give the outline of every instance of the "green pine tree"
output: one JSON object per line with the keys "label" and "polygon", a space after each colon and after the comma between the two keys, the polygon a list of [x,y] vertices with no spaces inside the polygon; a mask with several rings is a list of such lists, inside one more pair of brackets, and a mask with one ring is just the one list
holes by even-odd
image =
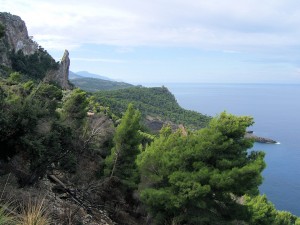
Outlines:
{"label": "green pine tree", "polygon": [[208,127],[194,133],[185,134],[180,131],[171,134],[166,128],[161,134],[147,149],[138,156],[137,163],[142,177],[142,181],[140,187],[140,195],[142,200],[146,205],[158,224],[170,224],[174,223],[185,224],[226,224],[230,221],[238,219],[244,219],[246,216],[246,206],[239,204],[238,198],[247,193],[258,193],[258,186],[262,181],[261,173],[265,166],[263,159],[264,155],[262,152],[253,152],[248,154],[247,150],[252,147],[253,141],[243,138],[247,127],[253,124],[252,118],[243,116],[237,117],[223,112],[221,115],[211,121]]}
{"label": "green pine tree", "polygon": [[115,176],[119,178],[125,186],[131,188],[135,188],[137,185],[139,180],[139,176],[137,168],[135,163],[136,157],[139,153],[139,149],[138,147],[141,142],[141,137],[139,133],[140,125],[140,112],[134,109],[133,105],[129,103],[127,110],[121,120],[121,122],[118,126],[114,138],[114,146],[111,151],[111,153],[106,159],[105,163],[106,165],[105,174],[110,177]]}

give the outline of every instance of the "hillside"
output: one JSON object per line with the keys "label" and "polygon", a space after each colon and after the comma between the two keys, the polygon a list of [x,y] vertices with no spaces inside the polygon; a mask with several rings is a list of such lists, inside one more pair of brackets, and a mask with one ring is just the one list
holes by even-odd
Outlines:
{"label": "hillside", "polygon": [[120,115],[124,112],[126,108],[129,103],[133,103],[136,108],[140,110],[144,118],[149,117],[149,116],[155,119],[155,121],[168,121],[175,124],[182,124],[192,129],[198,129],[206,126],[211,117],[209,117],[194,111],[186,110],[179,106],[174,96],[166,87],[161,87],[149,88],[138,86],[140,87],[133,87],[121,90],[107,91],[100,91],[95,93],[94,95],[99,102],[103,105],[111,108],[111,110]]}
{"label": "hillside", "polygon": [[90,92],[95,92],[101,90],[113,90],[122,89],[130,87],[133,87],[133,85],[124,82],[120,82],[107,80],[97,78],[83,77],[79,76],[72,76],[75,78],[70,77],[70,82],[75,86],[80,88],[83,90]]}

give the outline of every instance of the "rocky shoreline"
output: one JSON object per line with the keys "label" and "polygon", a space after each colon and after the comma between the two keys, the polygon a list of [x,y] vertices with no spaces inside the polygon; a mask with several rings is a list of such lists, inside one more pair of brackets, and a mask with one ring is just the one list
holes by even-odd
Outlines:
{"label": "rocky shoreline", "polygon": [[245,138],[249,138],[254,139],[255,142],[269,144],[277,144],[278,142],[272,139],[263,137],[257,136],[253,134],[253,131],[247,131],[245,135]]}

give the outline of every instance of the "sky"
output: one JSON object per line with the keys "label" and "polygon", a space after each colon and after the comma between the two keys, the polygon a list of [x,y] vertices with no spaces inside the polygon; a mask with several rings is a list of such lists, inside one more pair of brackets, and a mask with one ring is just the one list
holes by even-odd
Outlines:
{"label": "sky", "polygon": [[87,71],[114,79],[136,84],[156,83],[160,84],[173,83],[300,83],[300,2],[296,0],[139,0],[83,0],[0,0],[0,11],[20,16],[25,22],[30,36],[49,52],[56,60],[60,60],[65,49],[69,50],[71,62],[70,70],[74,72],[81,71]]}

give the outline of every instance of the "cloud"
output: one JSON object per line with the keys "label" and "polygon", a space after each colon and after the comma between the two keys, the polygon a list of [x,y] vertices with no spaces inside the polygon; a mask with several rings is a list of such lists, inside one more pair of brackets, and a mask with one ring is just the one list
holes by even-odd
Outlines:
{"label": "cloud", "polygon": [[141,1],[135,0],[114,0],[110,1],[98,0],[75,1],[68,0],[62,1],[54,0],[50,1],[28,0],[0,0],[2,10],[9,11],[14,14],[20,15],[26,22],[31,35],[46,48],[59,49],[63,46],[69,49],[76,48],[84,44],[114,45],[121,47],[150,46],[174,46],[193,47],[213,49],[228,49],[228,51],[259,50],[271,47],[298,45],[300,37],[299,27],[300,23],[300,12],[297,0],[267,0],[263,1],[255,0],[245,0],[241,1],[231,0],[212,0],[208,1],[202,0],[174,0],[170,1],[164,0]]}

